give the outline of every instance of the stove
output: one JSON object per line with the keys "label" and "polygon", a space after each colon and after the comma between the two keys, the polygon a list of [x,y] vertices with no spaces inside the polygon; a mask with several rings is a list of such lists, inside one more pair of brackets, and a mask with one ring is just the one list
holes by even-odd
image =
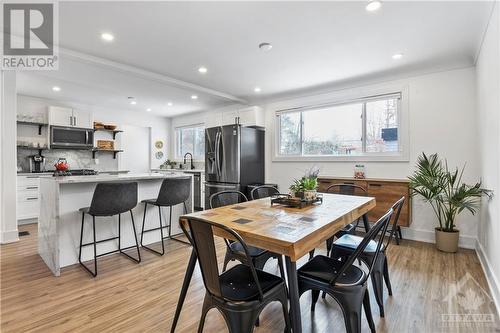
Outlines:
{"label": "stove", "polygon": [[59,171],[55,171],[53,174],[53,176],[80,176],[93,175],[97,175],[98,173],[98,171],[90,169],[74,169],[76,170]]}

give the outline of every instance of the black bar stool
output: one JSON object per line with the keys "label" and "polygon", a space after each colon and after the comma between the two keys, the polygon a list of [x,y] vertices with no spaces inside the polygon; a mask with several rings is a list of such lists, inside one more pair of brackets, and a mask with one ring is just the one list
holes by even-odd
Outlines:
{"label": "black bar stool", "polygon": [[[162,183],[157,199],[150,199],[141,201],[145,204],[143,221],[141,235],[141,246],[148,250],[160,255],[164,255],[165,251],[163,240],[166,239],[171,239],[186,244],[190,245],[190,243],[177,239],[172,237],[171,233],[172,209],[173,206],[183,203],[185,213],[187,213],[186,201],[188,200],[191,193],[191,177],[187,176],[185,177],[169,178],[165,178]],[[160,230],[161,240],[161,245],[162,249],[161,252],[153,249],[143,244],[143,237],[145,232],[157,231],[155,230]],[[145,222],[147,207],[148,204],[158,207],[159,215],[159,227],[149,229],[145,229]],[[161,207],[169,207],[169,218],[168,225],[164,226],[163,227],[161,215]],[[163,228],[168,228],[168,236],[164,237]]]}
{"label": "black bar stool", "polygon": [[[141,259],[137,238],[132,210],[137,204],[137,188],[138,186],[136,182],[129,182],[125,183],[98,183],[95,189],[90,207],[82,208],[78,210],[82,213],[82,218],[79,249],[79,262],[94,278],[97,274],[97,258],[111,253],[120,252],[135,262],[140,263]],[[118,214],[118,236],[100,240],[96,240],[96,226],[95,228],[96,217],[113,216]],[[131,216],[132,228],[135,240],[135,245],[123,248],[121,246],[121,214],[129,211]],[[93,245],[94,251],[94,271],[91,270],[81,261],[82,247]],[[93,242],[83,243],[83,235],[85,214],[92,215],[93,235]],[[97,254],[96,244],[109,241],[118,239],[118,249],[116,250],[100,254]],[[134,258],[123,251],[135,247],[137,251],[138,259]]]}

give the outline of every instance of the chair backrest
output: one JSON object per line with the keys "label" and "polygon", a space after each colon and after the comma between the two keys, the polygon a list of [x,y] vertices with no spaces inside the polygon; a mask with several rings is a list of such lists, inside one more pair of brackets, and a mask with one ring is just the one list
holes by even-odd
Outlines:
{"label": "chair backrest", "polygon": [[269,197],[274,195],[279,194],[279,192],[277,188],[273,186],[269,185],[264,185],[253,188],[250,194],[251,199],[254,200]]}
{"label": "chair backrest", "polygon": [[197,255],[204,283],[207,290],[211,295],[223,299],[219,276],[218,264],[214,239],[214,231],[219,230],[225,237],[232,238],[234,242],[240,242],[247,260],[246,265],[250,267],[251,273],[259,292],[259,299],[263,300],[263,293],[255,268],[253,264],[246,244],[239,235],[233,230],[225,226],[202,219],[191,217],[187,217],[187,222],[190,230],[187,230],[184,223],[180,223],[182,230],[192,245]]}
{"label": "chair backrest", "polygon": [[367,195],[367,191],[364,187],[357,185],[353,184],[341,183],[336,183],[338,184],[333,184],[328,187],[325,192],[346,195],[366,196]]}
{"label": "chair backrest", "polygon": [[120,183],[111,182],[107,183],[98,183],[95,189],[89,211],[90,215],[101,216],[108,216],[120,214],[128,211],[132,209],[137,205],[138,199],[138,187],[137,182],[124,182]]}
{"label": "chair backrest", "polygon": [[241,192],[236,190],[225,190],[227,191],[222,191],[212,194],[209,199],[210,207],[211,209],[220,207],[239,203],[248,201],[247,197]]}
{"label": "chair backrest", "polygon": [[[350,255],[336,275],[330,280],[330,284],[335,284],[337,278],[341,276],[355,261],[364,251],[365,249],[372,240],[377,242],[377,246],[375,252],[371,266],[369,268],[369,273],[363,278],[366,280],[372,271],[381,249],[391,217],[394,209],[390,208],[372,227],[365,235],[363,239],[354,252]],[[365,281],[360,281],[363,283]]]}
{"label": "chair backrest", "polygon": [[403,195],[397,202],[393,204],[392,208],[395,213],[393,215],[393,219],[392,226],[391,228],[389,238],[388,236],[386,242],[384,245],[384,251],[386,251],[390,243],[393,238],[395,232],[397,232],[397,225],[401,211],[405,201],[405,197]]}
{"label": "chair backrest", "polygon": [[157,204],[161,206],[173,206],[184,202],[188,200],[191,193],[191,177],[187,176],[185,177],[165,178],[162,183],[157,199]]}

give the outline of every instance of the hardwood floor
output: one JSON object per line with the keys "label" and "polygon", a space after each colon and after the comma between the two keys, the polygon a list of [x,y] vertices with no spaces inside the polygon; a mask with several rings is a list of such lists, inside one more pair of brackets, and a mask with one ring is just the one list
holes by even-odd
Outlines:
{"label": "hardwood floor", "polygon": [[[166,241],[166,256],[160,257],[142,250],[143,261],[139,265],[118,254],[99,259],[99,275],[95,279],[77,265],[63,269],[61,277],[54,277],[37,254],[36,225],[23,225],[19,229],[29,231],[31,235],[22,237],[20,242],[2,245],[0,249],[1,281],[1,332],[169,332],[178,296],[190,252],[190,247],[176,242]],[[460,249],[457,254],[447,254],[437,251],[432,244],[409,241],[405,241],[399,246],[391,245],[388,255],[390,272],[394,296],[384,295],[386,316],[381,319],[373,295],[371,301],[377,332],[500,332],[499,323],[493,303],[482,292],[482,288],[488,292],[488,287],[477,257],[474,251]],[[318,301],[315,313],[310,313],[310,294],[305,294],[301,299],[304,332],[345,332],[341,311],[332,298]],[[204,288],[198,268],[194,275],[176,332],[196,332],[204,293]],[[264,310],[260,318],[261,326],[255,329],[255,333],[282,332],[284,327],[280,306],[273,303]],[[450,327],[443,326],[442,315],[469,313],[494,313],[494,323],[460,323]],[[225,324],[216,310],[211,310],[207,318],[204,332],[227,332]],[[462,281],[456,297],[447,299],[450,283]],[[276,262],[271,260],[266,266],[267,271],[277,272]],[[223,256],[225,249],[221,241],[218,255]],[[363,331],[370,332],[363,317]]]}

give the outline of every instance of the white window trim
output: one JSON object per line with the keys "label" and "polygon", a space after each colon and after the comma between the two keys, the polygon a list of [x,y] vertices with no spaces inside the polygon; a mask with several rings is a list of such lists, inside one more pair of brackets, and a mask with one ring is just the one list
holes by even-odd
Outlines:
{"label": "white window trim", "polygon": [[[272,161],[275,162],[371,162],[408,162],[410,154],[409,104],[409,91],[408,86],[387,86],[379,88],[367,89],[359,89],[344,91],[336,96],[330,97],[326,100],[316,102],[312,101],[308,105],[292,104],[286,104],[276,110],[273,117],[274,141],[272,148]],[[361,100],[374,96],[395,94],[400,92],[401,96],[398,113],[399,151],[386,153],[365,153],[362,155],[344,155],[340,156],[324,155],[312,155],[308,156],[300,155],[279,155],[280,125],[278,119],[278,115],[282,113],[306,110],[323,106],[329,106],[338,105],[355,102]]]}
{"label": "white window trim", "polygon": [[[178,145],[177,130],[192,128],[202,127],[206,129],[205,123],[196,123],[198,124],[193,124],[178,126],[174,128],[173,134],[174,138],[173,155],[173,161],[178,162],[183,162],[183,156],[177,156],[177,149]],[[205,162],[204,155],[206,154],[203,154],[203,158],[199,158],[193,157],[193,162]]]}

